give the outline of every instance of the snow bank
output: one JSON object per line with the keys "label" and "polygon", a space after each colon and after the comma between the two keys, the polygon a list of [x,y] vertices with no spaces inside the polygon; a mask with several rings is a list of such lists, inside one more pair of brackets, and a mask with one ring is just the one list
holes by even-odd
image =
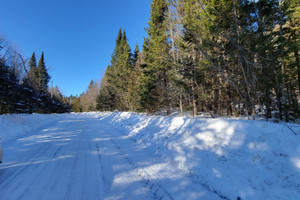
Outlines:
{"label": "snow bank", "polygon": [[204,119],[185,117],[165,117],[151,116],[129,113],[114,113],[107,112],[103,113],[91,113],[100,120],[104,120],[116,127],[133,139],[139,143],[145,145],[151,150],[160,155],[171,163],[182,169],[192,178],[194,182],[202,185],[213,191],[226,199],[237,199],[238,196],[244,199],[253,199],[257,200],[274,199],[299,199],[300,195],[300,126],[292,124],[288,125],[298,134],[297,136],[285,126],[281,124],[276,124],[263,121],[254,121],[231,119]]}
{"label": "snow bank", "polygon": [[0,137],[2,137],[2,142],[4,143],[8,141],[25,135],[29,133],[31,134],[36,130],[44,126],[46,126],[57,121],[61,119],[66,114],[52,114],[48,115],[44,114],[10,114],[8,115],[0,115]]}

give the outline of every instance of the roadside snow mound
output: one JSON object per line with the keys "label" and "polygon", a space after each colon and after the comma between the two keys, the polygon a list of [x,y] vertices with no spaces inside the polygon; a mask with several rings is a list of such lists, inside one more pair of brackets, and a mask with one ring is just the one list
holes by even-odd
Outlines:
{"label": "roadside snow mound", "polygon": [[0,115],[0,137],[2,137],[2,142],[4,143],[8,141],[25,135],[29,133],[32,134],[32,132],[42,127],[58,121],[65,114],[48,114],[50,115],[42,114],[9,114],[7,115]]}
{"label": "roadside snow mound", "polygon": [[91,113],[101,120],[105,120],[113,126],[119,127],[120,130],[139,143],[145,145],[151,150],[160,155],[171,163],[184,170],[188,176],[192,178],[195,183],[202,185],[224,197],[224,199],[235,199],[239,196],[242,199],[253,199],[257,200],[274,199],[300,199],[300,125],[289,124],[298,135],[297,136],[285,126],[263,121],[254,121],[231,119],[204,119],[185,117],[165,117],[151,116],[129,113],[114,113],[106,112],[104,113]]}

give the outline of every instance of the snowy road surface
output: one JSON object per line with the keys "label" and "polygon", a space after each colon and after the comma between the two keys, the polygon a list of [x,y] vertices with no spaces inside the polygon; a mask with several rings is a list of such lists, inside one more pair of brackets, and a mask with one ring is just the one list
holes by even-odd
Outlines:
{"label": "snowy road surface", "polygon": [[92,115],[71,115],[66,115],[26,136],[11,140],[4,144],[4,162],[0,167],[0,200],[41,200],[80,199],[84,200],[103,199],[197,199],[222,199],[226,198],[200,184],[196,183],[182,171],[152,152],[105,121],[101,121]]}

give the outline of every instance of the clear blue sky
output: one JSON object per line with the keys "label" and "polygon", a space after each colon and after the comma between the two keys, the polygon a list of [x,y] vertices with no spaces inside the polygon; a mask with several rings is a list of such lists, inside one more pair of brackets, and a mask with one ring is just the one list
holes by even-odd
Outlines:
{"label": "clear blue sky", "polygon": [[45,61],[54,84],[60,87],[64,95],[76,95],[85,91],[89,83],[93,79],[99,79],[103,76],[105,69],[109,63],[115,45],[115,41],[119,28],[126,29],[127,36],[131,47],[134,50],[136,42],[141,46],[146,35],[145,29],[150,15],[150,8],[151,0],[75,0],[1,0],[0,25],[0,34],[4,34],[10,42],[14,43],[27,57],[31,56],[34,50],[39,58],[42,51],[45,53]]}

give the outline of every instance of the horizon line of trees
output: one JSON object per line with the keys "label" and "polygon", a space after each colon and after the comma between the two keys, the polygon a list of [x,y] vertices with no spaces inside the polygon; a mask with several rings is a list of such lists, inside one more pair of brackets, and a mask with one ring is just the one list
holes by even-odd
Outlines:
{"label": "horizon line of trees", "polygon": [[59,113],[68,112],[71,110],[69,105],[64,102],[64,98],[59,90],[57,86],[50,89],[48,85],[51,78],[46,67],[44,59],[44,53],[43,51],[37,65],[36,57],[34,51],[28,62],[17,49],[11,46],[5,41],[4,37],[0,37],[0,114],[15,113]]}
{"label": "horizon line of trees", "polygon": [[96,109],[96,102],[99,92],[99,82],[97,81],[91,80],[91,81],[86,91],[81,94],[78,96],[71,96],[66,98],[69,100],[72,106],[72,111],[75,112],[88,112],[95,111]]}
{"label": "horizon line of trees", "polygon": [[255,119],[256,115],[261,114],[267,119],[273,117],[288,121],[299,118],[300,64],[299,52],[300,46],[300,2],[296,0],[204,0],[152,0],[150,18],[147,30],[148,35],[145,39],[141,52],[138,46],[131,52],[125,32],[120,29],[116,41],[116,45],[109,65],[102,80],[97,101],[97,109],[104,111],[145,111],[151,113],[164,110],[168,116],[172,109],[180,109],[182,113],[189,110],[194,117],[201,111],[209,113],[213,117],[219,115],[237,116],[246,115]]}

